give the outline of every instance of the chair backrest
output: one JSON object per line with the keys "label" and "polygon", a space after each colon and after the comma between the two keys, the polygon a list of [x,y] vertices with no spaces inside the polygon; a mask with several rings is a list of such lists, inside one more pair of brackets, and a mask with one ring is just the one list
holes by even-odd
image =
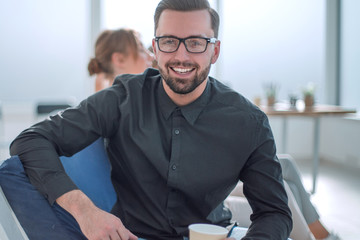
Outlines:
{"label": "chair backrest", "polygon": [[1,186],[0,188],[0,239],[3,240],[9,240],[13,239],[22,240],[28,240],[28,238],[20,224],[9,204],[3,192]]}
{"label": "chair backrest", "polygon": [[[4,119],[2,109],[2,105],[0,101],[0,151],[3,146],[4,136]],[[1,157],[1,153],[0,155]]]}
{"label": "chair backrest", "polygon": [[104,145],[104,138],[100,138],[78,153],[70,157],[62,157],[60,158],[67,173],[78,187],[100,208],[109,212],[112,208],[116,200],[116,194],[111,181],[111,168]]}

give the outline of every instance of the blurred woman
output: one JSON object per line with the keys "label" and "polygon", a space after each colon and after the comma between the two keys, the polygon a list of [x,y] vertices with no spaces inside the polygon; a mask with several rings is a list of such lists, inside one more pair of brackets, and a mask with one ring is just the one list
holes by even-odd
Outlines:
{"label": "blurred woman", "polygon": [[101,33],[97,39],[95,46],[95,57],[90,59],[88,66],[88,69],[90,76],[96,74],[95,85],[95,92],[112,85],[114,79],[117,75],[126,73],[133,74],[142,73],[146,68],[151,67],[154,59],[152,53],[150,52],[144,47],[139,38],[139,34],[135,31],[130,29],[120,29],[116,30],[106,30]]}

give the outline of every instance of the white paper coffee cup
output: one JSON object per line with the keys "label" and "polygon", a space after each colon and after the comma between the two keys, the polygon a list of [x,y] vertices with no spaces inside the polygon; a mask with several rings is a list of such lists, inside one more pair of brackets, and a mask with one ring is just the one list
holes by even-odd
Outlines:
{"label": "white paper coffee cup", "polygon": [[226,228],[219,226],[211,224],[203,224],[200,223],[196,224],[191,224],[189,227],[189,240],[221,240],[227,237],[228,231]]}

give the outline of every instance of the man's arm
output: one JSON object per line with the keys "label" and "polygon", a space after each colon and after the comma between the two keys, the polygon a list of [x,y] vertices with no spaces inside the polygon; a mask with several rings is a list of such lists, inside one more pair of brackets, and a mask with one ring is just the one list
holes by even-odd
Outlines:
{"label": "man's arm", "polygon": [[[55,201],[75,218],[85,236],[89,239],[137,239],[137,237],[128,231],[124,226],[119,218],[96,207],[93,203],[84,193],[80,191],[67,175],[64,170],[61,164],[57,154],[51,143],[40,135],[35,133],[28,133],[23,135],[14,142],[11,147],[11,155],[19,155],[32,182],[48,199],[50,205]],[[57,175],[48,179],[44,180],[49,175]]]}
{"label": "man's arm", "polygon": [[66,193],[56,199],[56,202],[73,216],[79,224],[80,228],[83,233],[89,240],[96,239],[109,239],[116,240],[114,239],[129,240],[135,240],[138,238],[124,227],[121,220],[115,216],[96,207],[88,197],[84,193],[79,190],[73,190]]}
{"label": "man's arm", "polygon": [[70,156],[81,150],[96,140],[100,137],[107,137],[113,134],[118,127],[119,119],[120,115],[118,107],[121,96],[113,87],[93,95],[83,101],[76,107],[70,108],[43,121],[38,123],[23,131],[13,142],[10,147],[10,155],[18,155],[31,182],[48,200],[52,205],[58,197],[71,190],[77,189],[77,187],[66,173],[58,156]]}
{"label": "man's arm", "polygon": [[113,90],[108,90],[90,97],[81,103],[78,107],[70,109],[39,123],[24,131],[15,139],[11,146],[10,151],[11,155],[18,155],[22,163],[31,183],[47,198],[50,204],[57,203],[74,216],[84,234],[90,239],[104,239],[100,236],[107,235],[108,240],[110,235],[116,239],[138,239],[123,226],[121,220],[109,213],[103,211],[96,207],[84,193],[77,189],[77,187],[66,173],[59,158],[59,155],[71,155],[80,150],[101,136],[107,136],[113,132],[117,127],[115,123],[119,115],[117,108],[119,98]]}
{"label": "man's arm", "polygon": [[292,222],[291,213],[287,203],[288,199],[283,184],[281,166],[276,157],[276,149],[273,136],[267,118],[264,114],[262,118],[258,123],[258,126],[255,132],[255,148],[240,175],[240,179],[244,184],[244,193],[254,213],[250,217],[252,223],[247,234],[243,239],[275,239],[280,240],[287,239],[292,229]]}

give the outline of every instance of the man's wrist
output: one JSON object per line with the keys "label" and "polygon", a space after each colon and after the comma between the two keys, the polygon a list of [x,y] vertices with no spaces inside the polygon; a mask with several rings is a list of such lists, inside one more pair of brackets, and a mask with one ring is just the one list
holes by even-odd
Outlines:
{"label": "man's wrist", "polygon": [[84,213],[91,211],[91,209],[95,209],[96,207],[93,203],[82,191],[78,190],[73,190],[64,194],[58,198],[56,200],[57,203],[63,208],[67,211],[76,219],[77,219],[85,214]]}

